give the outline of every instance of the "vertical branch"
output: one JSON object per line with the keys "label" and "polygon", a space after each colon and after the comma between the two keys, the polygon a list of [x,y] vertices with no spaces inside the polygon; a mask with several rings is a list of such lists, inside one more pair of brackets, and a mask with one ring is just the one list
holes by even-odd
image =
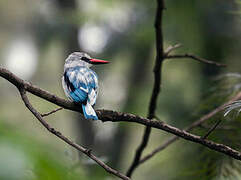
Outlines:
{"label": "vertical branch", "polygon": [[[153,73],[154,71],[154,84],[150,101],[149,106],[147,118],[152,120],[155,116],[155,112],[157,103],[157,99],[161,88],[161,73],[162,63],[164,59],[163,40],[162,23],[162,19],[164,7],[164,0],[157,0],[157,8],[155,21],[156,39],[156,59],[154,68]],[[136,151],[135,157],[130,167],[127,172],[127,176],[130,177],[138,165],[143,151],[147,145],[151,132],[151,127],[147,126],[146,126],[142,139],[142,141]]]}
{"label": "vertical branch", "polygon": [[154,68],[154,85],[150,102],[149,106],[148,119],[151,119],[155,117],[155,113],[157,101],[157,98],[161,88],[161,69],[162,63],[164,59],[163,41],[162,22],[162,16],[164,8],[164,0],[157,0],[158,5],[157,10],[155,22],[156,38],[156,60]]}

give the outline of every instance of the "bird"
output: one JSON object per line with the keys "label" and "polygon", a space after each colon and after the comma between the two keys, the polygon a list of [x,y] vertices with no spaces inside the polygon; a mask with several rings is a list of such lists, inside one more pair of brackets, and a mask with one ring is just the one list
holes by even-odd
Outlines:
{"label": "bird", "polygon": [[83,114],[86,120],[87,119],[98,120],[98,117],[93,107],[95,105],[98,94],[98,77],[96,73],[92,70],[89,68],[93,65],[98,64],[106,64],[110,62],[108,61],[91,58],[87,53],[81,52],[74,52],[69,55],[65,61],[64,68],[64,72],[62,78],[62,85],[64,92],[68,99],[82,106]]}

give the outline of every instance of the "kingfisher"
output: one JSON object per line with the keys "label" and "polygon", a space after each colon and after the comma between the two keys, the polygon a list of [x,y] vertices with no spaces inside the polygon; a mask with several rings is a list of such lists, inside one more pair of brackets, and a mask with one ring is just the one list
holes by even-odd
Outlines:
{"label": "kingfisher", "polygon": [[71,53],[65,61],[64,68],[64,73],[62,77],[62,85],[66,96],[72,101],[76,103],[81,104],[83,112],[84,117],[87,119],[99,120],[93,107],[96,103],[96,99],[98,95],[98,77],[96,73],[92,70],[89,68],[94,64],[105,64],[110,62],[108,61],[96,59],[91,58],[87,53],[81,52],[73,52],[75,53]]}

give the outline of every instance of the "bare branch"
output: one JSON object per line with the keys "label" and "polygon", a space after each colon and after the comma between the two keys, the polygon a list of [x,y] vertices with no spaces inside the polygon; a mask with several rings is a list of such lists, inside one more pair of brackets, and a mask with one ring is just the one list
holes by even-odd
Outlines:
{"label": "bare branch", "polygon": [[177,44],[173,45],[175,46],[171,45],[168,47],[167,48],[164,53],[164,55],[165,57],[169,55],[172,51],[182,46],[182,44]]}
{"label": "bare branch", "polygon": [[25,89],[20,87],[19,90],[21,96],[23,101],[24,101],[25,105],[39,121],[48,131],[64,141],[65,142],[79,151],[83,153],[93,160],[99,165],[104,168],[107,172],[112,174],[122,179],[126,180],[130,180],[131,179],[126,176],[117,171],[118,170],[113,169],[107,165],[95,156],[92,154],[90,149],[87,149],[73,142],[63,135],[61,132],[57,131],[52,127],[44,120],[39,112],[32,106],[27,97]]}
{"label": "bare branch", "polygon": [[204,139],[201,137],[190,133],[184,130],[181,130],[177,128],[160,121],[147,119],[142,117],[126,113],[117,112],[109,110],[105,110],[104,113],[102,110],[101,116],[102,114],[101,120],[104,122],[108,121],[117,122],[121,122],[119,121],[126,122],[134,122],[149,126],[153,128],[160,129],[180,137],[189,141],[195,142],[196,143],[201,144],[211,149],[225,154],[236,159],[241,160],[241,153],[225,145],[216,143],[212,141]]}
{"label": "bare branch", "polygon": [[[219,112],[223,111],[227,106],[227,105],[231,104],[231,103],[241,99],[241,92],[240,92],[229,101],[218,107],[209,113],[205,115],[193,123],[189,126],[185,128],[183,129],[188,132],[195,128],[199,126],[215,115]],[[167,147],[174,142],[180,138],[177,136],[173,136],[168,139],[161,145],[155,149],[150,153],[141,159],[139,163],[141,163],[140,164],[153,157],[154,155],[163,150]]]}
{"label": "bare branch", "polygon": [[209,130],[202,138],[204,139],[208,139],[207,138],[216,128],[221,122],[222,120],[221,119],[215,123]]}
{"label": "bare branch", "polygon": [[[199,136],[186,132],[189,131],[217,113],[224,109],[230,102],[219,107],[213,111],[208,114],[204,116],[184,130],[181,130],[177,128],[156,120],[152,120],[131,114],[127,113],[123,113],[110,110],[97,110],[96,112],[98,116],[103,122],[107,121],[118,122],[133,122],[158,129],[163,130],[170,133],[187,140],[190,141],[201,144],[211,149],[229,156],[236,159],[241,160],[241,153],[225,145],[216,143],[212,141],[203,139]],[[62,107],[73,111],[80,112],[81,107],[71,102],[60,98],[55,95],[35,86],[30,83],[23,80],[17,77],[6,69],[0,67],[0,76],[1,76],[13,84],[19,89],[23,89],[39,97],[55,104]],[[231,100],[233,101],[236,100],[241,99],[241,92]],[[36,117],[42,118],[40,114]],[[50,127],[50,132],[52,129]],[[86,153],[88,151],[85,149]]]}
{"label": "bare branch", "polygon": [[143,163],[153,157],[154,157],[154,155],[163,150],[167,147],[174,142],[180,138],[177,136],[173,136],[171,137],[165,141],[162,145],[155,149],[150,153],[145,156],[139,161],[139,165]]}
{"label": "bare branch", "polygon": [[188,58],[199,61],[200,62],[208,64],[213,65],[220,67],[224,67],[228,65],[224,64],[218,63],[217,62],[208,60],[191,54],[185,54],[183,55],[169,55],[164,58],[169,59],[179,59]]}
{"label": "bare branch", "polygon": [[0,76],[2,77],[14,85],[18,88],[20,87],[24,87],[25,91],[27,91],[34,95],[35,95],[50,102],[66,109],[72,110],[78,112],[80,112],[82,108],[74,103],[68,100],[66,100],[44,90],[28,82],[21,79],[6,69],[1,67],[0,68]]}
{"label": "bare branch", "polygon": [[[230,126],[226,125],[224,126],[220,126],[215,128],[215,129],[220,130],[224,130],[231,131],[236,129],[237,128]],[[200,124],[198,127],[205,129],[210,129],[214,126],[211,126],[204,124]]]}
{"label": "bare branch", "polygon": [[[148,114],[147,117],[148,119],[152,119],[155,117],[155,113],[158,95],[159,95],[161,83],[161,71],[162,63],[164,59],[163,41],[162,22],[162,17],[164,8],[164,0],[157,0],[157,6],[155,22],[156,36],[156,54],[157,52],[156,59],[154,69],[154,84],[150,101],[149,106]],[[148,143],[151,132],[151,128],[150,126],[146,126],[142,139],[142,140],[139,146],[136,151],[134,159],[130,167],[126,173],[128,177],[132,177],[131,176],[136,167],[138,166],[142,153],[147,145]]]}
{"label": "bare branch", "polygon": [[58,111],[63,109],[63,107],[59,107],[61,108],[58,108],[47,113],[41,114],[42,117],[44,117],[52,114]]}

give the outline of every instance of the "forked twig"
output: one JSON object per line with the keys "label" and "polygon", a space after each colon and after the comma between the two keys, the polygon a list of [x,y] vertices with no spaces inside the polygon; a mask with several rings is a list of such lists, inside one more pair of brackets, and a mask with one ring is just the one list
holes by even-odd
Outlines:
{"label": "forked twig", "polygon": [[228,65],[224,64],[218,63],[214,61],[209,60],[199,57],[198,56],[186,53],[187,54],[179,55],[170,55],[166,56],[166,59],[178,59],[189,58],[203,63],[213,65],[220,67],[225,67]]}
{"label": "forked twig", "polygon": [[[223,144],[219,144],[209,140],[204,139],[200,138],[202,137],[186,132],[197,126],[204,121],[223,109],[225,107],[221,106],[220,107],[211,112],[192,124],[186,130],[181,130],[175,127],[162,122],[156,120],[152,120],[128,113],[118,112],[111,110],[96,110],[97,115],[103,122],[107,121],[116,122],[132,122],[140,124],[165,131],[187,140],[193,142],[203,145],[213,150],[227,155],[238,160],[241,160],[241,153],[235,150],[230,147]],[[0,76],[7,80],[14,85],[19,89],[26,91],[30,93],[64,108],[81,113],[80,111],[80,107],[70,101],[65,100],[38,87],[33,85],[32,84],[21,79],[9,71],[5,69],[0,67]],[[56,136],[59,136],[60,134],[47,124],[47,125],[42,121],[41,115],[36,111],[33,112],[37,112],[38,115],[34,114],[36,118],[41,119],[41,120],[48,130],[55,132]],[[79,145],[73,144],[73,146],[71,141],[67,140],[67,143],[76,148],[77,150]],[[240,93],[230,101],[241,99],[241,93]],[[103,167],[104,165],[96,160],[99,165]],[[84,149],[85,154],[88,154],[88,150]],[[66,142],[65,137],[62,137],[65,142]],[[115,170],[112,169],[112,172],[115,173]],[[25,93],[24,93],[22,97],[25,97]],[[93,156],[90,157],[93,158]]]}
{"label": "forked twig", "polygon": [[41,114],[42,117],[44,117],[52,114],[63,109],[63,107],[60,107],[47,113]]}
{"label": "forked twig", "polygon": [[[241,99],[241,92],[240,92],[230,100],[207,114],[201,117],[201,118],[194,122],[190,125],[187,127],[183,129],[188,132],[195,128],[199,126],[215,115],[219,112],[223,111],[226,107],[236,101]],[[163,144],[158,147],[141,159],[139,163],[141,164],[153,157],[153,156],[159,152],[160,152],[173,143],[180,138],[177,136],[173,136],[169,138],[163,143]]]}
{"label": "forked twig", "polygon": [[169,55],[172,51],[182,46],[182,44],[174,44],[176,45],[171,45],[168,47],[167,48],[164,53],[164,55],[165,57]]}
{"label": "forked twig", "polygon": [[87,149],[73,142],[66,137],[60,132],[56,130],[52,127],[43,119],[41,115],[31,104],[26,94],[25,88],[21,87],[19,89],[20,94],[25,105],[39,121],[48,131],[64,141],[65,142],[79,151],[83,153],[93,160],[102,167],[108,172],[122,179],[127,180],[131,180],[128,177],[114,169],[113,169],[107,165],[95,156],[92,153],[90,149]]}
{"label": "forked twig", "polygon": [[[161,88],[161,77],[162,63],[164,59],[163,39],[162,24],[163,10],[165,9],[164,0],[157,0],[157,6],[155,22],[156,42],[156,58],[154,68],[153,70],[154,74],[154,83],[148,109],[148,113],[147,118],[152,120],[155,116],[156,107],[157,103],[158,96]],[[129,178],[132,174],[138,165],[142,154],[144,150],[148,143],[151,132],[151,128],[150,126],[146,126],[144,133],[142,137],[142,140],[136,151],[135,156],[131,165],[126,173]]]}

